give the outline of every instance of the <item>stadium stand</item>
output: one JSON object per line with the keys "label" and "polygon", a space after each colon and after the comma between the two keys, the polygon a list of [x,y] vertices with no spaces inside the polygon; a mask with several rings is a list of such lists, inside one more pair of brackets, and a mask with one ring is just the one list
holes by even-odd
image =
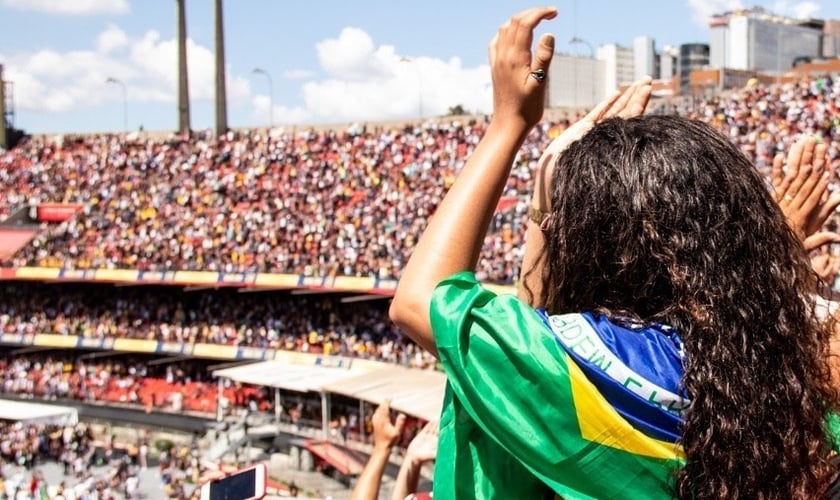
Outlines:
{"label": "stadium stand", "polygon": [[[210,367],[230,362],[303,360],[312,367],[349,363],[383,363],[428,372],[436,361],[403,336],[387,319],[388,298],[421,230],[484,130],[484,120],[442,120],[401,127],[380,126],[343,130],[236,131],[217,138],[202,132],[191,138],[107,135],[29,139],[0,155],[0,348],[0,374],[3,394],[130,407],[149,412],[190,412],[206,418],[275,415],[318,454],[324,437],[335,447],[345,435],[361,443],[369,433],[370,405],[382,396],[364,385],[349,387],[337,381],[326,430],[320,394],[282,390],[279,396],[263,385],[225,379],[220,386]],[[711,96],[655,101],[650,112],[683,114],[709,122],[739,146],[766,175],[776,153],[787,149],[802,133],[815,134],[826,142],[833,169],[840,166],[840,77],[828,75],[781,86],[758,84]],[[478,277],[510,293],[520,270],[530,177],[543,146],[571,123],[565,117],[554,115],[529,138],[520,154],[481,253]],[[170,461],[187,470],[193,462],[188,454]],[[408,443],[422,420],[419,414],[403,440]],[[0,442],[7,441],[21,430],[3,429]],[[23,432],[37,435],[55,430],[38,428]],[[826,229],[838,229],[836,217]]]}

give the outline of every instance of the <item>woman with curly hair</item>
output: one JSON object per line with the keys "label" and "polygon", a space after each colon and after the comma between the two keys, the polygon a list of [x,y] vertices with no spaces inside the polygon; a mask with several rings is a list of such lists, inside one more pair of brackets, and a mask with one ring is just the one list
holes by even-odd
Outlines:
{"label": "woman with curly hair", "polygon": [[435,472],[434,498],[652,498],[814,498],[825,494],[836,475],[832,416],[840,398],[832,386],[829,365],[829,330],[816,318],[813,292],[817,284],[805,250],[754,167],[731,143],[705,124],[675,117],[641,116],[650,94],[649,78],[610,98],[555,140],[538,168],[520,297],[497,295],[477,282],[473,273],[482,241],[520,146],[542,116],[554,38],[544,34],[531,54],[536,25],[557,15],[554,8],[534,8],[516,15],[500,28],[490,47],[495,112],[483,138],[436,211],[404,271],[391,307],[391,318],[418,343],[439,357],[448,379]]}

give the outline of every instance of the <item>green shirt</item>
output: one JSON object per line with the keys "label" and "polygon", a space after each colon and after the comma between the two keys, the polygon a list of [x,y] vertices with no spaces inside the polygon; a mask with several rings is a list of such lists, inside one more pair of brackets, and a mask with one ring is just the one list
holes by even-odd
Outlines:
{"label": "green shirt", "polygon": [[461,272],[443,281],[434,293],[431,305],[431,320],[440,360],[449,378],[440,423],[440,438],[435,469],[434,498],[545,498],[552,491],[568,499],[607,498],[672,498],[675,471],[685,462],[680,446],[653,439],[634,429],[606,401],[564,351],[533,308],[511,295],[498,296],[480,286],[471,272]]}

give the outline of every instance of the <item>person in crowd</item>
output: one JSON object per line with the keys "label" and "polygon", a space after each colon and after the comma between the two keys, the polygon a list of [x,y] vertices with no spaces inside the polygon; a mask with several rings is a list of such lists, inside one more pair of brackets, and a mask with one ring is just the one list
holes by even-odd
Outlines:
{"label": "person in crowd", "polygon": [[374,445],[369,458],[362,472],[357,479],[350,500],[378,500],[382,477],[389,460],[392,450],[402,436],[402,432],[406,417],[404,414],[399,414],[392,422],[390,412],[390,400],[386,400],[377,407],[372,416]]}
{"label": "person in crowd", "polygon": [[434,461],[437,455],[438,431],[438,422],[430,420],[411,441],[408,446],[395,482],[391,500],[416,500],[422,467],[428,463]]}
{"label": "person in crowd", "polygon": [[[365,468],[357,480],[351,496],[351,500],[378,500],[383,475],[393,450],[403,436],[406,419],[405,414],[398,414],[395,419],[391,420],[390,400],[386,400],[377,407],[372,416],[374,447]],[[438,428],[437,422],[428,422],[411,440],[406,449],[402,464],[394,483],[391,499],[402,500],[413,498],[417,492],[422,466],[434,460],[437,452]]]}
{"label": "person in crowd", "polygon": [[840,235],[835,230],[826,230],[828,220],[836,211],[840,203],[840,194],[831,192],[830,182],[837,177],[836,164],[832,166],[827,157],[827,145],[814,136],[806,135],[791,147],[787,157],[780,152],[774,160],[770,178],[774,197],[796,235],[802,240],[805,250],[811,252],[811,265],[823,282],[818,293],[826,312],[832,313],[835,308],[830,301],[835,294],[832,288],[840,262],[830,246],[840,243]]}
{"label": "person in crowd", "polygon": [[435,498],[544,498],[552,493],[571,498],[815,498],[825,493],[835,478],[836,414],[840,396],[830,380],[830,328],[817,318],[814,295],[817,280],[804,249],[751,160],[738,147],[707,124],[677,116],[642,115],[650,95],[650,80],[642,80],[598,106],[539,167],[528,224],[521,296],[497,295],[476,281],[474,272],[482,242],[521,145],[542,116],[554,39],[544,34],[531,52],[536,25],[557,15],[555,8],[533,8],[517,14],[501,27],[489,47],[495,112],[481,140],[426,227],[403,273],[390,309],[392,319],[419,344],[439,357],[448,379],[435,472]]}

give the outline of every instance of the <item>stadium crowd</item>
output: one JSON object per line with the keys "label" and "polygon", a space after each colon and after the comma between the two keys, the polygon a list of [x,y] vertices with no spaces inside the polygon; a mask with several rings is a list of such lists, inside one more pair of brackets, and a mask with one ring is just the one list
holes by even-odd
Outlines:
{"label": "stadium crowd", "polygon": [[434,368],[435,360],[403,335],[387,318],[387,300],[342,304],[339,298],[328,295],[292,295],[277,292],[239,293],[232,289],[210,289],[186,292],[176,287],[115,287],[108,285],[18,283],[0,284],[4,299],[0,305],[0,333],[17,334],[51,333],[97,339],[133,338],[169,342],[203,343],[277,349],[378,360],[418,368]]}
{"label": "stadium crowd", "polygon": [[[44,202],[83,204],[83,213],[57,226],[44,225],[35,240],[1,265],[162,270],[267,271],[317,276],[340,275],[397,278],[423,227],[483,133],[485,121],[432,121],[421,126],[348,130],[236,131],[219,138],[200,133],[189,139],[128,138],[116,135],[30,140],[12,151],[0,152],[0,220],[25,207]],[[131,287],[7,282],[0,285],[0,333],[19,334],[50,333],[96,339],[133,338],[170,342],[205,343],[290,350],[367,358],[421,368],[433,367],[436,360],[408,339],[388,320],[386,300],[343,305],[331,296],[299,296],[270,292],[241,294],[225,289],[188,292],[172,287]],[[754,85],[689,103],[654,106],[654,112],[674,112],[705,120],[727,135],[768,177],[774,156],[806,133],[822,137],[835,170],[840,164],[840,78],[827,76],[779,86]],[[169,368],[154,374],[142,361],[73,362],[25,357],[0,360],[3,392],[57,398],[105,401],[213,412],[218,388],[199,370]],[[522,255],[530,181],[537,160],[548,141],[568,125],[569,121],[546,121],[525,143],[504,193],[509,202],[497,214],[484,245],[477,275],[482,280],[511,283],[518,277]],[[51,429],[0,428],[0,452],[4,459],[31,464],[42,454],[62,456],[48,441]],[[261,400],[260,411],[270,411],[271,400],[256,388],[228,387],[224,396],[240,409]],[[317,409],[295,404],[284,410],[285,415],[317,418]],[[6,445],[11,441],[33,445],[22,454]],[[838,220],[831,220],[828,229],[837,230]],[[13,440],[20,433],[32,439]]]}
{"label": "stadium crowd", "polygon": [[[336,275],[396,277],[410,253],[419,229],[438,203],[444,191],[484,131],[484,122],[442,122],[422,127],[351,132],[305,130],[274,135],[255,131],[231,132],[217,139],[201,133],[188,140],[147,138],[132,140],[116,135],[89,136],[59,141],[32,140],[0,156],[0,219],[21,208],[44,202],[83,204],[84,212],[65,224],[44,231],[7,264],[78,268],[184,269],[233,272],[268,271],[320,276]],[[514,243],[525,232],[518,224],[508,226],[504,235],[488,239],[483,268],[488,279],[511,282],[517,274],[520,257]],[[509,195],[520,195],[526,183],[517,180],[529,176],[543,138],[533,138],[508,189]]]}
{"label": "stadium crowd", "polygon": [[[319,276],[335,275],[397,277],[414,245],[417,236],[486,128],[483,120],[441,120],[411,127],[358,127],[342,130],[235,131],[216,138],[208,133],[195,134],[191,139],[109,135],[32,139],[0,157],[0,220],[21,208],[44,202],[83,204],[83,212],[68,222],[44,229],[27,247],[3,264],[12,266],[33,265],[72,268],[123,268],[157,270],[266,271]],[[776,152],[787,149],[801,132],[834,139],[840,129],[837,116],[840,80],[827,76],[781,86],[755,85],[683,104],[659,103],[653,111],[682,113],[712,123],[738,145],[766,173]],[[536,161],[547,142],[569,124],[568,120],[547,121],[533,132],[521,151],[505,191],[506,201],[485,241],[478,272],[484,280],[509,283],[518,277],[527,208],[525,198]],[[832,140],[828,157],[840,159],[840,146]]]}
{"label": "stadium crowd", "polygon": [[[137,490],[136,463],[136,456],[117,457],[110,443],[96,442],[96,436],[91,427],[85,424],[8,422],[0,426],[0,465],[4,466],[0,478],[0,498],[49,498],[69,500],[88,498],[132,498]],[[50,482],[40,467],[50,462],[61,464],[63,469],[61,482]],[[101,462],[104,470],[94,470],[91,466]]]}

